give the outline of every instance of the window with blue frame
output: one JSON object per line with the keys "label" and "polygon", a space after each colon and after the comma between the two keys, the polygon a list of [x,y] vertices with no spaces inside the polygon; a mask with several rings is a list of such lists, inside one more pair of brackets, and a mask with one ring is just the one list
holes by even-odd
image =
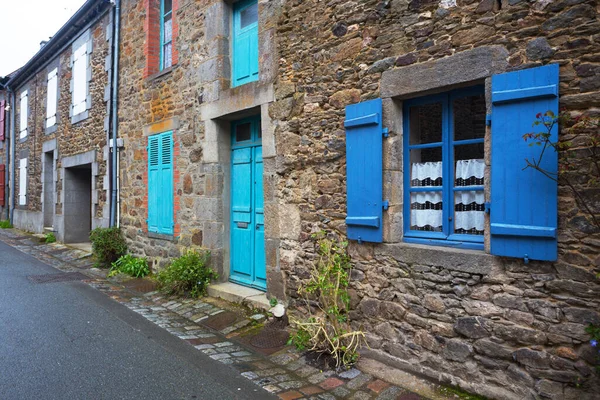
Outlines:
{"label": "window with blue frame", "polygon": [[235,87],[250,82],[258,80],[259,65],[258,58],[258,0],[244,0],[234,4],[233,11],[232,69],[232,86]]}
{"label": "window with blue frame", "polygon": [[172,0],[161,0],[160,22],[161,32],[160,62],[160,69],[162,70],[172,66]]}
{"label": "window with blue frame", "polygon": [[486,108],[484,88],[480,86],[405,101],[403,106],[404,126],[404,233],[405,241],[456,246],[483,250],[485,204],[484,199],[484,140],[486,125]]}

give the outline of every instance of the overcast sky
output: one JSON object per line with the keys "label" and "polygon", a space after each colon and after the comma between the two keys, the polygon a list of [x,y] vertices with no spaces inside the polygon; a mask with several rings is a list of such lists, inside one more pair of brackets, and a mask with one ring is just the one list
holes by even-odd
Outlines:
{"label": "overcast sky", "polygon": [[0,40],[0,76],[4,76],[23,66],[40,48],[40,42],[54,35],[79,8],[84,4],[86,0],[23,0],[19,1],[9,0],[0,0],[0,9],[2,9],[0,20],[1,33]]}

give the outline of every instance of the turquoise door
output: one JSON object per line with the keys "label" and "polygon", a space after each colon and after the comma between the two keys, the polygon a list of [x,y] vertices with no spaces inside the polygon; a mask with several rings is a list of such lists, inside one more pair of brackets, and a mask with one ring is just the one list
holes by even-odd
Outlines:
{"label": "turquoise door", "polygon": [[230,281],[259,289],[266,290],[266,272],[264,230],[263,190],[263,168],[260,117],[251,117],[232,123],[232,159],[231,182],[231,226]]}

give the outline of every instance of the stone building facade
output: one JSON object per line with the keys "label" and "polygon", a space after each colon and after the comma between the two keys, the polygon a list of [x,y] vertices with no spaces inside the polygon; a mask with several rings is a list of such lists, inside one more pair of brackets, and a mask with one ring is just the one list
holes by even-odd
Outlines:
{"label": "stone building facade", "polygon": [[[426,96],[451,96],[457,91],[475,87],[479,94],[473,108],[479,110],[471,128],[482,134],[475,142],[485,163],[482,190],[487,203],[493,190],[489,183],[494,119],[491,128],[484,123],[492,108],[492,75],[558,63],[560,106],[574,113],[595,112],[600,105],[600,26],[597,2],[581,0],[533,1],[430,1],[408,0],[322,1],[316,0],[258,1],[258,80],[237,86],[232,81],[234,15],[237,3],[221,1],[172,2],[173,65],[154,69],[156,43],[152,29],[160,2],[125,0],[123,6],[120,82],[119,130],[125,146],[121,157],[121,224],[134,253],[148,257],[157,269],[189,247],[209,248],[221,278],[261,287],[259,281],[245,282],[237,276],[234,232],[248,227],[235,195],[239,182],[234,179],[238,166],[261,159],[262,173],[250,176],[263,189],[262,226],[251,218],[257,231],[263,229],[266,294],[296,305],[298,285],[306,278],[315,253],[311,235],[323,229],[344,239],[347,232],[346,106],[374,99],[382,100],[382,123],[388,130],[382,153],[383,198],[389,203],[382,215],[382,244],[350,240],[349,249],[353,261],[351,318],[368,334],[370,348],[364,356],[477,393],[500,399],[546,398],[567,399],[594,398],[600,391],[593,366],[596,361],[584,330],[588,323],[600,324],[598,310],[600,237],[565,186],[558,189],[558,260],[549,262],[491,255],[490,216],[472,233],[481,236],[472,248],[454,248],[410,240],[403,222],[412,217],[405,211],[406,145],[410,137],[403,109]],[[173,199],[164,233],[148,226],[155,200],[149,198],[149,145],[164,134],[172,140],[172,185],[166,193]],[[251,120],[261,128],[251,136],[263,146],[261,156],[237,157],[236,128]],[[594,190],[586,192],[596,208]]]}
{"label": "stone building facade", "polygon": [[14,185],[11,192],[11,202],[14,208],[13,223],[15,227],[38,233],[54,232],[59,240],[66,242],[88,242],[90,229],[101,226],[108,226],[108,192],[109,188],[107,135],[109,116],[110,39],[112,22],[109,5],[103,2],[88,1],[58,33],[23,67],[6,83],[14,93],[14,166]]}

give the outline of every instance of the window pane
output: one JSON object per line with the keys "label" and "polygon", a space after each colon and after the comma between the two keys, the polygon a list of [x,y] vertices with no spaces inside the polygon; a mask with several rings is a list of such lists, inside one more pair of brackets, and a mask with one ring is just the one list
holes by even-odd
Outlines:
{"label": "window pane", "polygon": [[454,141],[471,139],[484,138],[485,134],[485,127],[486,111],[485,98],[483,94],[480,95],[458,98],[453,101],[454,127]]}
{"label": "window pane", "polygon": [[484,157],[484,143],[476,143],[478,144],[460,145],[454,145],[454,156],[455,160],[481,159],[485,158]]}
{"label": "window pane", "polygon": [[172,66],[172,43],[169,43],[163,46],[163,69],[168,68]]}
{"label": "window pane", "polygon": [[484,195],[483,191],[461,191],[455,192],[454,201],[455,205],[454,228],[455,233],[463,234],[482,235],[484,234]]}
{"label": "window pane", "polygon": [[251,139],[251,124],[249,123],[245,123],[243,124],[237,125],[236,130],[236,142],[246,141]]}
{"label": "window pane", "polygon": [[164,0],[164,4],[163,13],[165,14],[171,11],[172,9],[172,0]]}
{"label": "window pane", "polygon": [[433,231],[442,232],[442,192],[418,192],[416,193],[411,193],[410,216],[410,230],[429,231]]}
{"label": "window pane", "polygon": [[483,159],[469,159],[467,160],[457,160],[455,166],[455,186],[459,187],[463,186],[484,185],[484,177],[485,165]]}
{"label": "window pane", "polygon": [[165,17],[164,21],[163,32],[163,43],[166,43],[171,42],[172,38],[172,22],[171,15],[170,15],[166,17]]}
{"label": "window pane", "polygon": [[259,4],[255,3],[254,4],[242,10],[240,14],[241,26],[241,28],[244,28],[254,23],[258,22],[258,5]]}
{"label": "window pane", "polygon": [[442,103],[434,103],[410,107],[410,145],[442,142]]}

